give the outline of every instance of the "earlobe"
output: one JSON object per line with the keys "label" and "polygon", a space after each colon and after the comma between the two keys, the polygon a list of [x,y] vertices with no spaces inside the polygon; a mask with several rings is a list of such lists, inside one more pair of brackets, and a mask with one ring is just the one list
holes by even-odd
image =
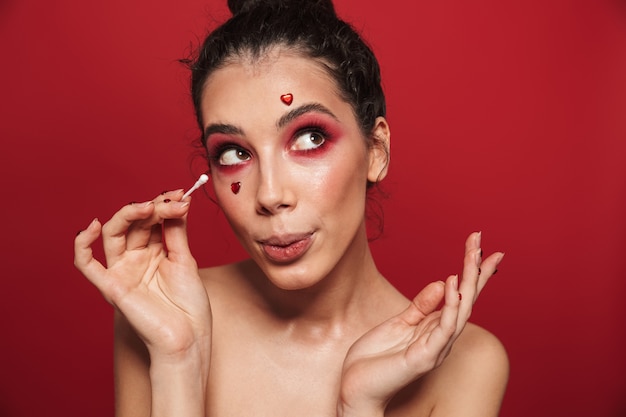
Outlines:
{"label": "earlobe", "polygon": [[387,174],[390,158],[390,131],[388,123],[384,117],[378,117],[375,122],[375,124],[371,134],[372,136],[372,145],[369,151],[369,160],[368,181],[375,183],[384,179]]}

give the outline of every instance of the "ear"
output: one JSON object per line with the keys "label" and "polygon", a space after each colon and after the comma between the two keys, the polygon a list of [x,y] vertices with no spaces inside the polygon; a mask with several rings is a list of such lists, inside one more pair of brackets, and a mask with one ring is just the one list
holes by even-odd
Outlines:
{"label": "ear", "polygon": [[390,158],[390,132],[388,123],[384,117],[378,117],[375,122],[375,124],[371,134],[372,138],[372,144],[369,150],[369,158],[368,181],[374,183],[381,181],[387,175]]}

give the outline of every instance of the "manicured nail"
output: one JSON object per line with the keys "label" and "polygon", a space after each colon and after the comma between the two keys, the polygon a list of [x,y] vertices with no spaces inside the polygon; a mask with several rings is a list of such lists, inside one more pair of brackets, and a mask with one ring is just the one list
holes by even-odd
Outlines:
{"label": "manicured nail", "polygon": [[[98,220],[98,218],[94,218],[89,224],[87,227],[87,229],[91,228]],[[79,230],[76,234],[76,236],[80,235],[85,229],[81,230]]]}
{"label": "manicured nail", "polygon": [[191,204],[187,201],[183,202],[184,201],[174,201],[168,200],[163,202],[168,203],[169,203],[170,206],[176,209],[181,208],[183,208]]}
{"label": "manicured nail", "polygon": [[482,231],[478,231],[475,238],[475,242],[476,246],[480,247],[481,243],[481,241]]}

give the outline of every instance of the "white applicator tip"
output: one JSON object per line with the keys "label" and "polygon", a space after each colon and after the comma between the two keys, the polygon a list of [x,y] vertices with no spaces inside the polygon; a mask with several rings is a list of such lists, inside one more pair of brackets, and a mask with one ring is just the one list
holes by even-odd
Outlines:
{"label": "white applicator tip", "polygon": [[209,178],[207,174],[202,174],[192,187],[184,194],[181,200],[184,199],[190,195],[194,191],[200,187],[207,182],[208,182]]}

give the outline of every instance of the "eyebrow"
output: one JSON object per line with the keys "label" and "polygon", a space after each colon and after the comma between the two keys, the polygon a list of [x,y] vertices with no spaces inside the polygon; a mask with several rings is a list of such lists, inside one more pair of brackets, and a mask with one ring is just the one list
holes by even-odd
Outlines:
{"label": "eyebrow", "polygon": [[[338,119],[330,110],[321,104],[317,103],[312,103],[308,104],[305,104],[290,111],[281,117],[276,124],[276,125],[279,130],[297,118],[307,113],[314,112],[326,114],[336,120]],[[218,133],[229,135],[243,135],[243,130],[236,126],[229,124],[224,124],[218,123],[216,124],[210,124],[205,128],[203,140],[205,145],[210,135]]]}
{"label": "eyebrow", "polygon": [[210,135],[218,133],[229,135],[243,135],[243,130],[233,125],[227,124],[211,124],[205,127],[203,140],[205,145]]}
{"label": "eyebrow", "polygon": [[336,116],[327,108],[321,104],[317,103],[309,103],[296,108],[287,113],[280,118],[277,123],[277,128],[281,129],[286,125],[295,119],[307,113],[312,112],[316,112],[325,114],[331,117],[336,120],[338,120]]}

